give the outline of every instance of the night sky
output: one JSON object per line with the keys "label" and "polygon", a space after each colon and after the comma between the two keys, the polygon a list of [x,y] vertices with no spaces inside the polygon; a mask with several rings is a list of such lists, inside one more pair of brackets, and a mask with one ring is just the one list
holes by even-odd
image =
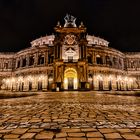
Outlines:
{"label": "night sky", "polygon": [[30,42],[35,39],[47,35],[54,33],[54,27],[59,20],[63,26],[64,21],[63,19],[67,13],[71,14],[77,18],[76,22],[78,26],[82,20],[87,28],[87,33],[93,35],[98,36],[107,40],[110,42],[109,46],[122,51],[140,51],[140,0],[0,0],[0,51],[6,51],[10,52],[13,51],[15,52],[25,48],[30,47]]}

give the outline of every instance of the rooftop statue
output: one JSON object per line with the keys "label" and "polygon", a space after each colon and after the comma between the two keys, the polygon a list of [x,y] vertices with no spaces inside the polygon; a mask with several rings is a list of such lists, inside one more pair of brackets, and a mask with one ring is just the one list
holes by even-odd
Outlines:
{"label": "rooftop statue", "polygon": [[76,20],[76,18],[74,16],[67,14],[64,19],[65,21],[64,27],[77,27],[75,22]]}

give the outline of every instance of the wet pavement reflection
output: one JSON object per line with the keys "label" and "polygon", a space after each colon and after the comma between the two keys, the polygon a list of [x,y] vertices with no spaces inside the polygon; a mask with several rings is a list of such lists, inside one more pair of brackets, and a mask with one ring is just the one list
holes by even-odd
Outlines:
{"label": "wet pavement reflection", "polygon": [[[109,136],[100,131],[100,129],[112,129],[114,134],[115,135],[123,139],[128,136],[124,136],[117,130],[122,129],[128,129],[133,132],[132,134],[139,138],[139,133],[135,134],[136,131],[140,130],[140,97],[130,96],[112,95],[94,92],[80,92],[74,91],[76,92],[41,92],[34,96],[10,99],[0,99],[0,138],[4,138],[7,135],[18,135],[17,138],[24,137],[25,134],[31,132],[32,129],[41,129],[41,131],[31,133],[35,133],[29,136],[34,139],[40,139],[41,136],[44,135],[42,131],[46,131],[50,133],[50,139],[54,139],[57,138],[58,129],[60,134],[65,129],[78,129],[77,132],[69,132],[72,133],[83,133],[79,137],[86,138],[91,137],[92,134],[88,134],[90,131],[85,132],[86,130],[83,132],[82,129],[96,129],[103,140],[104,139]],[[15,131],[19,131],[18,129],[27,130],[21,134],[15,134],[14,130]],[[69,136],[67,131],[66,134],[63,138],[70,138],[75,136]],[[50,131],[55,129],[55,132]]]}

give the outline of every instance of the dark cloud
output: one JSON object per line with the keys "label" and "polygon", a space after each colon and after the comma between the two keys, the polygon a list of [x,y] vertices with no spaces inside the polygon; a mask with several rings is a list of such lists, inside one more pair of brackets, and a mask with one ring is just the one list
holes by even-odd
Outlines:
{"label": "dark cloud", "polygon": [[66,13],[69,13],[77,17],[77,23],[80,23],[80,20],[84,22],[88,29],[88,33],[91,34],[102,37],[110,42],[110,46],[114,48],[118,49],[122,51],[140,51],[140,27],[139,14],[140,16],[139,0],[135,0],[131,1],[127,0],[71,0],[58,0],[60,1],[52,0],[0,0],[0,51],[19,51],[19,50],[30,46],[30,41],[31,41],[39,37],[44,35],[53,33],[53,28],[56,24],[59,19],[63,25],[64,22],[63,19]]}

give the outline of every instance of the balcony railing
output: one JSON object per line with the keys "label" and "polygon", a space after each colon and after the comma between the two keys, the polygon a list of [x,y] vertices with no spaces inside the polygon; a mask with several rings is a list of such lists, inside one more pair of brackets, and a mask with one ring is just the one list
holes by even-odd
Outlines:
{"label": "balcony railing", "polygon": [[78,59],[65,59],[64,62],[73,63],[74,62],[78,62]]}

